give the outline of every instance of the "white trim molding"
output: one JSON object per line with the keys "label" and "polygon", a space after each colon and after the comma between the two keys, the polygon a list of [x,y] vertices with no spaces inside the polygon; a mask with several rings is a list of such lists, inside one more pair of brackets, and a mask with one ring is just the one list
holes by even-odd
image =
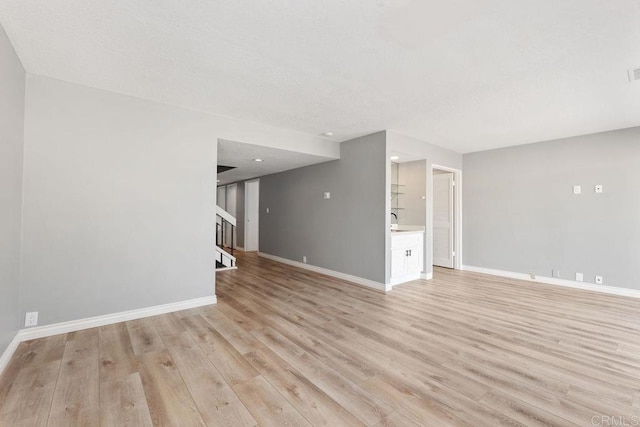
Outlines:
{"label": "white trim molding", "polygon": [[363,278],[347,274],[308,264],[269,254],[261,252],[258,252],[258,256],[278,262],[300,268],[312,271],[351,282],[354,284],[373,289],[377,291],[385,292],[390,291],[392,286],[390,284],[386,284]]}
{"label": "white trim molding", "polygon": [[411,274],[410,274],[394,278],[391,278],[390,281],[391,286],[395,286],[417,280],[418,280],[422,279],[423,273],[413,273]]}
{"label": "white trim molding", "polygon": [[232,266],[234,267],[225,267],[217,268],[215,269],[216,273],[219,272],[232,270],[236,270],[238,269],[237,266]]}
{"label": "white trim molding", "polygon": [[462,270],[467,271],[497,276],[516,279],[526,281],[541,283],[578,289],[629,297],[640,298],[640,290],[631,289],[611,286],[599,285],[588,283],[549,277],[535,275],[533,277],[529,274],[506,271],[473,266],[463,265]]}
{"label": "white trim molding", "polygon": [[421,277],[420,278],[424,280],[429,280],[433,279],[433,272],[426,273],[422,272],[424,273],[421,273]]}
{"label": "white trim molding", "polygon": [[0,357],[0,376],[8,365],[13,355],[17,349],[21,341],[20,336],[20,331],[18,331],[14,337]]}
{"label": "white trim molding", "polygon": [[64,322],[49,325],[39,326],[23,329],[18,332],[0,358],[0,375],[4,371],[20,342],[66,333],[102,326],[132,320],[164,314],[218,303],[217,298],[214,294],[213,296],[202,297],[189,300],[121,312]]}
{"label": "white trim molding", "polygon": [[218,303],[217,298],[214,294],[214,296],[202,297],[189,300],[121,312],[48,325],[24,329],[19,332],[20,337],[22,341],[40,338],[65,333],[77,331],[122,322],[174,312]]}

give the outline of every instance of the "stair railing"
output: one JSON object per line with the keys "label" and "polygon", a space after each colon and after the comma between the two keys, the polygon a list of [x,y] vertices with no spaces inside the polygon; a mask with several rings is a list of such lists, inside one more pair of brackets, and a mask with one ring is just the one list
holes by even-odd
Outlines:
{"label": "stair railing", "polygon": [[[229,253],[233,256],[234,255],[235,237],[236,219],[230,214],[220,207],[217,207],[216,214],[216,245],[225,251],[226,246],[230,249]],[[227,242],[227,238],[229,232],[230,238],[228,242]],[[229,242],[229,247],[224,245]],[[235,264],[232,259],[232,266]]]}

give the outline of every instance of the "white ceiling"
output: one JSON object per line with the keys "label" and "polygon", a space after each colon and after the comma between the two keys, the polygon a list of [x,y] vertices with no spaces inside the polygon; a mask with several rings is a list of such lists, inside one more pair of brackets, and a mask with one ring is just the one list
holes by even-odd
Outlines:
{"label": "white ceiling", "polygon": [[[218,186],[262,176],[323,162],[329,161],[334,159],[284,150],[220,139],[218,143],[218,165],[233,166],[237,168],[217,174]],[[264,160],[262,162],[254,162],[256,158]]]}
{"label": "white ceiling", "polygon": [[461,152],[466,152],[640,125],[640,83],[628,83],[626,69],[640,65],[640,2],[636,0],[328,0],[318,1],[176,0],[0,0],[0,19],[28,72],[120,93],[317,134],[332,130],[337,141],[387,128]]}

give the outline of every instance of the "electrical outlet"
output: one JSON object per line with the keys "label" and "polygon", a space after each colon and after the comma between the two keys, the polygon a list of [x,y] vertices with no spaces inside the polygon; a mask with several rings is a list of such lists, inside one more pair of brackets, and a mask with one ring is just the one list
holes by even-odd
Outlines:
{"label": "electrical outlet", "polygon": [[576,185],[574,186],[573,187],[573,194],[577,195],[581,194],[581,187],[580,185]]}
{"label": "electrical outlet", "polygon": [[598,284],[602,285],[603,283],[603,276],[595,276],[595,283]]}
{"label": "electrical outlet", "polygon": [[324,192],[323,197],[325,199],[330,199],[331,195],[330,192]]}
{"label": "electrical outlet", "polygon": [[38,312],[27,312],[25,318],[25,327],[36,326],[38,323]]}
{"label": "electrical outlet", "polygon": [[536,275],[532,273],[531,272],[530,277],[532,280],[536,280]]}
{"label": "electrical outlet", "polygon": [[555,278],[560,278],[560,271],[555,269],[553,270],[552,271],[552,277]]}
{"label": "electrical outlet", "polygon": [[307,257],[305,256],[302,257],[303,263],[305,263],[306,265],[307,261]]}
{"label": "electrical outlet", "polygon": [[575,278],[575,280],[579,282],[583,282],[584,278],[583,273],[576,273]]}
{"label": "electrical outlet", "polygon": [[266,213],[269,214],[270,212],[270,208],[266,208]]}

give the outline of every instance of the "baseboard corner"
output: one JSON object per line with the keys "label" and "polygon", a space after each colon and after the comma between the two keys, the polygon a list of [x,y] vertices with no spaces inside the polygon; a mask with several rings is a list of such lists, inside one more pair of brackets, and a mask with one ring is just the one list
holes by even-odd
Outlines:
{"label": "baseboard corner", "polygon": [[8,365],[13,355],[17,349],[21,341],[21,336],[20,331],[18,331],[0,357],[0,374],[1,376]]}

